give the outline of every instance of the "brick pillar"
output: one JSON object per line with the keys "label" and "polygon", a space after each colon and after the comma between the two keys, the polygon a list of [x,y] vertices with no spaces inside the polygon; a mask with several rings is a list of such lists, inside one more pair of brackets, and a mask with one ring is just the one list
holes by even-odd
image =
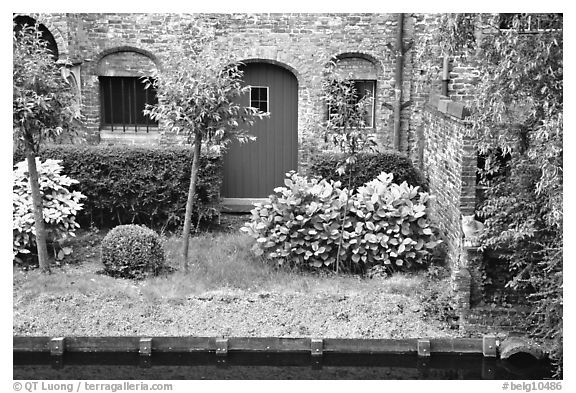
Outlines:
{"label": "brick pillar", "polygon": [[461,312],[465,312],[470,309],[470,299],[471,277],[470,273],[466,267],[460,267],[453,270],[451,278],[452,282],[452,289],[454,293],[456,301],[456,307],[459,313]]}
{"label": "brick pillar", "polygon": [[482,276],[481,272],[482,266],[482,253],[476,245],[466,244],[462,247],[462,253],[464,266],[467,268],[470,276],[470,305],[473,306],[478,305],[482,299]]}

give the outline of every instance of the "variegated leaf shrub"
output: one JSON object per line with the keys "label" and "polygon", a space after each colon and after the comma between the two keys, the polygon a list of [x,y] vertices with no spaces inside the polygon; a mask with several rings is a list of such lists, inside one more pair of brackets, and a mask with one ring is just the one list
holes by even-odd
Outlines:
{"label": "variegated leaf shrub", "polygon": [[[59,160],[48,159],[43,163],[36,157],[39,179],[39,184],[43,205],[43,214],[49,236],[52,241],[60,240],[75,235],[75,230],[80,226],[76,221],[76,215],[82,208],[81,200],[86,197],[78,191],[70,191],[68,187],[79,182],[61,173],[62,167]],[[13,173],[13,256],[16,260],[18,254],[28,254],[35,245],[35,234],[33,210],[27,163],[25,160],[16,164]],[[69,248],[59,249],[55,256],[57,260],[71,252]]]}
{"label": "variegated leaf shrub", "polygon": [[[429,194],[404,182],[399,185],[392,183],[393,175],[383,172],[375,179],[350,194],[346,188],[341,188],[341,182],[312,179],[290,172],[285,180],[285,187],[276,188],[266,202],[257,204],[252,211],[252,219],[240,229],[257,240],[252,247],[254,252],[278,263],[304,267],[309,266],[318,268],[335,264],[339,245],[342,267],[352,272],[376,265],[382,265],[391,270],[407,269],[414,264],[422,264],[435,246],[441,242],[435,238],[435,231],[427,215]],[[343,232],[341,227],[343,211],[347,211]]]}

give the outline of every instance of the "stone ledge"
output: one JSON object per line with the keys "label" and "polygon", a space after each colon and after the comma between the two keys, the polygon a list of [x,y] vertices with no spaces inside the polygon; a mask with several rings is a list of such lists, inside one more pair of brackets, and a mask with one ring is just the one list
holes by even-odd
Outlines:
{"label": "stone ledge", "polygon": [[442,113],[455,118],[462,120],[470,116],[470,110],[464,104],[452,101],[449,97],[440,95],[431,95],[428,102],[428,106],[437,110]]}

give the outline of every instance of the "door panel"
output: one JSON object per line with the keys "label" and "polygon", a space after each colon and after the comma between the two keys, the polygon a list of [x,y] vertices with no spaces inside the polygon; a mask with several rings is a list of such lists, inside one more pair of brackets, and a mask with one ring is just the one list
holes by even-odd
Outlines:
{"label": "door panel", "polygon": [[[270,118],[256,121],[249,132],[257,137],[256,141],[243,144],[233,141],[224,157],[224,176],[222,197],[229,198],[261,198],[266,197],[272,193],[274,188],[283,185],[283,180],[286,172],[297,169],[297,106],[298,86],[297,81],[293,74],[285,69],[271,64],[259,63],[249,63],[244,68],[244,80],[247,85],[263,87],[268,87],[268,106],[270,113]],[[241,105],[249,106],[250,96],[247,94],[241,98]]]}

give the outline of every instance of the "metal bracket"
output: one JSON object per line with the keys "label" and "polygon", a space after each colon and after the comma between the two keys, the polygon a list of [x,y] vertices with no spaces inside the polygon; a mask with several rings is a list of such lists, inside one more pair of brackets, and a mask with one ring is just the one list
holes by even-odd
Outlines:
{"label": "metal bracket", "polygon": [[51,356],[63,356],[63,355],[65,348],[65,338],[63,337],[59,337],[55,338],[52,338],[49,343],[50,353]]}
{"label": "metal bracket", "polygon": [[414,43],[412,39],[406,43],[402,42],[402,48],[399,50],[390,43],[388,43],[385,45],[391,52],[396,53],[396,56],[398,56],[398,52],[402,53],[400,55],[402,56],[408,51],[411,49]]}
{"label": "metal bracket", "polygon": [[393,105],[387,102],[383,102],[381,105],[381,106],[390,110],[393,110],[394,109]]}
{"label": "metal bracket", "polygon": [[497,355],[497,351],[496,336],[490,335],[484,335],[483,338],[482,348],[483,354],[486,357],[496,357]]}
{"label": "metal bracket", "polygon": [[139,343],[139,355],[142,356],[151,356],[152,348],[152,338],[140,338]]}
{"label": "metal bracket", "polygon": [[403,50],[403,54],[404,54],[409,51],[412,47],[414,43],[413,40],[410,40],[404,45]]}
{"label": "metal bracket", "polygon": [[315,338],[311,339],[311,356],[316,357],[322,357],[323,353],[323,339],[313,339]]}
{"label": "metal bracket", "polygon": [[216,355],[219,356],[227,356],[228,352],[228,338],[216,338]]}
{"label": "metal bracket", "polygon": [[409,100],[401,104],[401,109],[404,109],[412,104],[412,102],[413,101]]}
{"label": "metal bracket", "polygon": [[428,339],[418,339],[417,346],[418,356],[422,356],[426,357],[431,355],[430,350],[430,340]]}

